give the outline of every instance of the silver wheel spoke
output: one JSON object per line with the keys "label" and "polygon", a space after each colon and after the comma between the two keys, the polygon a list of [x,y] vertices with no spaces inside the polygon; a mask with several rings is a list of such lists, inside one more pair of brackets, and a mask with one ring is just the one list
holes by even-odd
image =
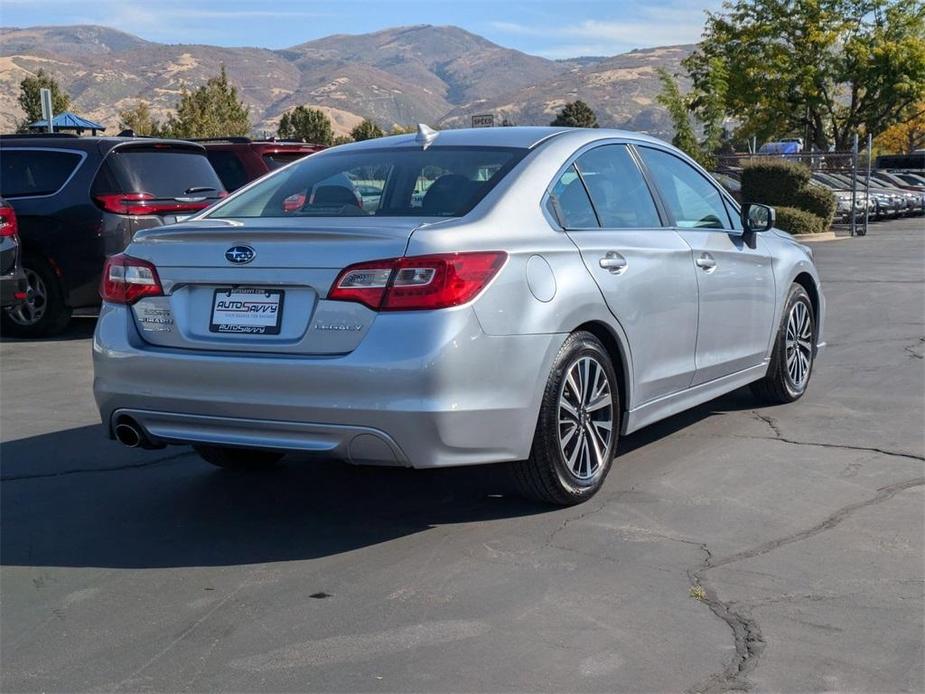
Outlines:
{"label": "silver wheel spoke", "polygon": [[582,480],[591,479],[604,467],[614,436],[614,401],[610,382],[603,366],[595,357],[582,356],[571,365],[566,372],[559,399],[557,432],[560,450],[567,466],[573,475]]}

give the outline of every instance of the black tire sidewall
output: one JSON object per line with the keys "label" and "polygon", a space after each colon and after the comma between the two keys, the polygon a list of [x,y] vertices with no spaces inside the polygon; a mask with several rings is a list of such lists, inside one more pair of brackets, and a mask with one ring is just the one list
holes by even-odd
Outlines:
{"label": "black tire sidewall", "polygon": [[[610,356],[599,340],[593,334],[581,332],[572,335],[559,353],[544,395],[539,424],[538,439],[542,439],[542,461],[551,467],[558,490],[571,501],[580,501],[591,497],[599,489],[607,475],[612,464],[619,436],[620,418],[620,402],[616,376]],[[585,356],[591,356],[602,366],[608,379],[613,399],[613,434],[604,458],[605,462],[592,478],[585,480],[580,480],[572,474],[559,447],[558,428],[558,405],[567,372],[575,362]]]}
{"label": "black tire sidewall", "polygon": [[[809,296],[804,287],[798,284],[794,284],[789,293],[777,338],[778,370],[781,385],[791,400],[799,399],[806,391],[813,374],[815,358],[815,348],[817,329],[815,313]],[[795,304],[800,302],[804,303],[810,315],[812,348],[808,374],[801,388],[797,387],[791,380],[786,362],[786,331],[790,314]]]}

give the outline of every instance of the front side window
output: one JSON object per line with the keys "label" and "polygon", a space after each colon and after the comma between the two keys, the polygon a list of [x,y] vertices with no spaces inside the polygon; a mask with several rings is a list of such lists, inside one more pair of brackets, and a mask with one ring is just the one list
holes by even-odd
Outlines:
{"label": "front side window", "polygon": [[722,196],[716,187],[694,168],[683,160],[667,152],[640,146],[639,150],[661,194],[663,200],[679,228],[706,228],[727,229],[731,228],[729,219]]}
{"label": "front side window", "polygon": [[591,150],[581,155],[576,162],[603,228],[619,229],[624,228],[649,228],[661,226],[659,215],[650,191],[639,169],[625,145],[605,145]]}
{"label": "front side window", "polygon": [[308,158],[271,177],[220,206],[208,216],[217,218],[385,216],[436,217],[456,217],[466,215],[529,151],[521,148],[477,147],[435,147],[424,150],[415,148],[347,149],[322,153]]}
{"label": "front side window", "polygon": [[564,228],[569,229],[598,228],[599,224],[586,189],[574,165],[570,165],[560,177],[554,186],[549,197],[550,210]]}
{"label": "front side window", "polygon": [[4,197],[20,197],[50,195],[57,192],[68,180],[82,160],[82,155],[78,153],[50,150],[28,149],[1,149],[0,154],[0,194]]}

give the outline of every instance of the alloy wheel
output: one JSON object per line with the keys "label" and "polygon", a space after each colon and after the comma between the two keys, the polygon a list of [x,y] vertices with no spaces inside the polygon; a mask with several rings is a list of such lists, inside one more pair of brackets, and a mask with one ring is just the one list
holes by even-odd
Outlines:
{"label": "alloy wheel", "polygon": [[614,432],[614,411],[611,385],[604,367],[594,357],[582,356],[569,367],[564,379],[558,405],[558,441],[563,458],[571,474],[581,481],[592,479],[606,464]]}
{"label": "alloy wheel", "polygon": [[785,338],[785,347],[787,371],[791,382],[797,389],[802,390],[806,385],[810,371],[812,359],[812,320],[809,307],[802,301],[798,301],[791,309],[788,319]]}
{"label": "alloy wheel", "polygon": [[40,276],[30,268],[24,268],[24,273],[28,284],[26,300],[14,308],[8,311],[8,315],[13,322],[23,326],[31,326],[39,322],[45,314],[48,298],[46,285]]}

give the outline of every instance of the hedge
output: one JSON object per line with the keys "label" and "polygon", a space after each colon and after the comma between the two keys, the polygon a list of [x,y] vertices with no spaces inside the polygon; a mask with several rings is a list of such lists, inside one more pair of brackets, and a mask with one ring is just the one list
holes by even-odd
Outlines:
{"label": "hedge", "polygon": [[823,225],[827,228],[831,226],[836,210],[836,199],[833,193],[825,188],[814,186],[807,186],[796,193],[794,207],[814,214],[822,220]]}
{"label": "hedge", "polygon": [[[792,233],[817,233],[827,230],[831,224],[836,210],[836,198],[831,192],[823,188],[810,185],[811,171],[806,165],[783,158],[765,158],[748,163],[743,169],[741,180],[742,186],[742,199],[747,202],[755,202],[774,206],[778,212],[778,227],[790,231],[785,224],[789,224],[795,229],[811,229],[807,231],[792,231]],[[815,223],[808,220],[806,214],[814,215]]]}
{"label": "hedge", "polygon": [[743,200],[771,205],[793,206],[793,196],[808,185],[811,175],[810,169],[802,164],[781,158],[767,158],[749,162],[743,169],[741,179]]}
{"label": "hedge", "polygon": [[813,214],[800,209],[783,206],[775,207],[776,215],[776,228],[786,231],[792,234],[814,234],[826,232],[829,226],[824,223],[823,219]]}

